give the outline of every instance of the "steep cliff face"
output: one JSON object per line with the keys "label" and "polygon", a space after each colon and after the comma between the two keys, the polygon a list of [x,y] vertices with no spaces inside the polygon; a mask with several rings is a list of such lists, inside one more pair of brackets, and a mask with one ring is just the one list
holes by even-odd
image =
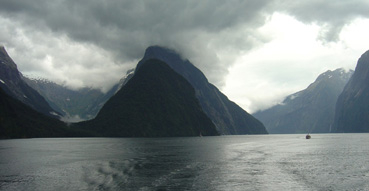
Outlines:
{"label": "steep cliff face", "polygon": [[195,90],[197,99],[198,99],[203,110],[206,113],[216,126],[218,131],[222,134],[265,134],[267,132],[263,124],[236,104],[230,100],[213,85],[209,82],[203,73],[191,63],[187,60],[183,59],[179,54],[172,50],[157,46],[152,46],[147,49],[143,58],[138,65],[137,68],[148,59],[155,59],[162,60],[183,77],[188,80]]}
{"label": "steep cliff face", "polygon": [[32,109],[32,108],[18,100],[12,97],[7,94],[0,87],[0,138],[24,138],[47,137],[70,137],[72,136],[77,137],[86,136],[90,136],[91,134],[75,129],[70,128],[65,124],[57,119],[49,117],[38,112]]}
{"label": "steep cliff face", "polygon": [[332,127],[335,110],[335,106],[337,99],[353,73],[353,70],[347,71],[343,69],[338,69],[334,71],[328,71],[322,74],[316,79],[314,83],[310,84],[307,89],[301,91],[288,96],[282,103],[271,108],[254,114],[257,118],[261,120],[266,127],[269,133],[328,133],[332,131]]}
{"label": "steep cliff face", "polygon": [[86,130],[93,131],[103,136],[124,137],[162,137],[183,136],[218,135],[214,125],[202,110],[195,96],[195,92],[191,84],[162,61],[151,59],[141,63],[140,67],[136,69],[134,76],[104,105],[95,119],[77,124],[79,126]]}
{"label": "steep cliff face", "polygon": [[339,97],[336,104],[336,111],[334,123],[333,127],[335,132],[344,132],[348,133],[352,132],[369,132],[369,51],[366,51],[359,59],[355,71],[351,78],[345,87],[342,93]]}
{"label": "steep cliff face", "polygon": [[48,116],[57,117],[61,117],[56,111],[52,109],[46,101],[40,94],[25,83],[22,78],[22,74],[18,70],[16,65],[7,53],[4,47],[0,47],[0,86],[7,94],[24,103],[29,106],[35,110]]}

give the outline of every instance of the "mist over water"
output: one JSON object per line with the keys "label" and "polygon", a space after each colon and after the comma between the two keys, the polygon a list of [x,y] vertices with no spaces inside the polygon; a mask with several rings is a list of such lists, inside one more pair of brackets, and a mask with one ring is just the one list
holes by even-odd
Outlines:
{"label": "mist over water", "polygon": [[233,190],[369,190],[369,134],[333,134],[313,135],[311,140],[306,140],[304,135],[285,135],[227,136],[211,137],[135,139],[127,138],[84,138],[0,140],[0,190]]}

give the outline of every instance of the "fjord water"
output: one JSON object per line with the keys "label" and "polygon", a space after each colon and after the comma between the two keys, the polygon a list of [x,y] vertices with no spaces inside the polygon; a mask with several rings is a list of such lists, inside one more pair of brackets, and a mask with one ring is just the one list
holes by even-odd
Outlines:
{"label": "fjord water", "polygon": [[77,138],[0,140],[0,190],[233,190],[369,190],[369,134],[328,134],[312,135],[312,139],[306,140],[304,135],[296,134],[292,135],[260,135],[178,138]]}

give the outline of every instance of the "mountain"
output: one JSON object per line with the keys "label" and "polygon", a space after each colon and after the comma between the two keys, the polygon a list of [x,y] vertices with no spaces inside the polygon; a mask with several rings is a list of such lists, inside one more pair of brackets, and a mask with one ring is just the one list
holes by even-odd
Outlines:
{"label": "mountain", "polygon": [[254,114],[254,116],[263,122],[269,133],[326,133],[331,132],[331,126],[333,122],[335,110],[335,105],[338,97],[354,71],[346,71],[343,69],[338,69],[333,71],[328,71],[318,76],[314,83],[310,84],[306,89],[288,96],[282,103],[271,108]]}
{"label": "mountain", "polygon": [[203,135],[218,135],[214,125],[202,110],[195,96],[195,91],[188,81],[171,69],[166,63],[153,59],[142,62],[136,69],[134,76],[112,97],[107,101],[98,114],[93,120],[82,122],[76,125],[88,130],[96,131],[103,136],[122,137],[159,137],[182,136],[197,136],[201,133]]}
{"label": "mountain", "polygon": [[333,128],[335,132],[356,133],[369,132],[369,51],[366,51],[359,59],[355,71],[351,78],[345,87],[343,91],[339,97],[336,104],[336,111]]}
{"label": "mountain", "polygon": [[224,134],[266,134],[267,132],[262,123],[249,114],[236,104],[230,100],[213,85],[209,82],[203,73],[191,63],[187,60],[182,59],[180,55],[174,51],[169,49],[157,46],[152,46],[146,49],[144,57],[138,64],[137,69],[143,63],[150,59],[157,59],[166,63],[175,71],[189,81],[192,86],[194,87],[197,99],[198,99],[203,110],[216,126],[219,133]]}
{"label": "mountain", "polygon": [[0,87],[0,139],[5,138],[23,138],[46,137],[54,137],[87,136],[92,135],[86,132],[74,129],[69,128],[62,122],[57,119],[49,117],[36,111],[27,105],[20,101],[10,96]]}
{"label": "mountain", "polygon": [[70,122],[76,122],[80,121],[87,120],[94,118],[105,103],[109,99],[121,88],[132,75],[132,71],[128,71],[126,76],[121,79],[119,83],[113,86],[108,92],[104,93],[97,89],[87,88],[83,88],[75,90],[70,89],[66,87],[44,79],[32,79],[25,77],[23,78],[25,82],[43,96],[52,108],[58,112],[63,114],[63,120]]}
{"label": "mountain", "polygon": [[51,108],[44,98],[40,94],[25,83],[22,79],[22,74],[18,70],[16,65],[10,57],[6,51],[4,47],[0,47],[0,86],[7,94],[24,103],[29,106],[35,110],[48,116],[56,117],[56,118],[60,117],[60,114]]}

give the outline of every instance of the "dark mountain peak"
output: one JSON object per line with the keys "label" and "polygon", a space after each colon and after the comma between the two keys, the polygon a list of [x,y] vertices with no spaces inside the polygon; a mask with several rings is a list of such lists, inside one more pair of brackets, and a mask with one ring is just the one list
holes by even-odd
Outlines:
{"label": "dark mountain peak", "polygon": [[0,46],[0,65],[3,67],[10,67],[10,69],[17,70],[17,66],[16,65],[9,55],[8,54],[4,46]]}
{"label": "dark mountain peak", "polygon": [[151,46],[147,48],[144,55],[144,59],[156,58],[160,58],[165,59],[163,60],[169,59],[173,61],[179,62],[180,61],[185,61],[183,60],[180,54],[173,50],[165,47],[157,46],[157,45],[155,46]]}
{"label": "dark mountain peak", "polygon": [[154,59],[150,59],[141,63],[141,67],[137,69],[134,75],[103,107],[95,119],[79,124],[86,129],[97,131],[100,135],[109,136],[138,137],[157,137],[180,136],[198,136],[200,132],[204,135],[218,135],[213,123],[202,110],[195,96],[195,91],[188,81],[181,76],[161,60]]}
{"label": "dark mountain peak", "polygon": [[0,86],[0,114],[0,139],[7,138],[23,138],[46,137],[73,137],[92,136],[85,132],[76,129],[72,129],[68,127],[62,122],[54,118],[51,118],[36,111],[27,105],[5,93]]}
{"label": "dark mountain peak", "polygon": [[359,59],[354,73],[347,84],[337,100],[336,107],[335,119],[333,127],[334,131],[339,132],[369,132],[369,106],[368,102],[369,98],[369,83],[368,85],[369,77],[369,51],[366,51]]}
{"label": "dark mountain peak", "polygon": [[368,50],[364,53],[363,53],[359,59],[359,61],[362,60],[369,60],[369,50]]}
{"label": "dark mountain peak", "polygon": [[28,85],[26,83],[22,78],[22,74],[18,71],[17,66],[7,53],[3,46],[0,50],[0,87],[9,95],[24,103],[37,111],[49,116],[59,117],[59,114],[52,109],[41,95],[35,90]]}
{"label": "dark mountain peak", "polygon": [[154,46],[149,46],[145,51],[145,55],[153,54],[168,53],[172,53],[176,54],[177,53],[173,50],[162,46],[156,45],[152,45]]}
{"label": "dark mountain peak", "polygon": [[7,54],[7,53],[4,46],[2,45],[0,45],[0,54]]}
{"label": "dark mountain peak", "polygon": [[[157,59],[162,61],[166,63],[173,69],[187,79],[193,86],[195,81],[197,83],[201,82],[208,83],[208,81],[204,74],[188,60],[187,59],[183,59],[181,55],[175,51],[164,47],[156,46],[151,46],[146,49],[145,54],[141,61],[138,64],[136,69],[140,67],[141,63],[145,62],[146,60],[153,59]],[[189,79],[193,79],[194,80],[189,80]]]}
{"label": "dark mountain peak", "polygon": [[6,51],[4,46],[0,45],[0,55],[3,56],[4,55],[8,55]]}
{"label": "dark mountain peak", "polygon": [[175,71],[186,79],[195,89],[197,99],[198,99],[203,110],[212,120],[221,134],[262,134],[267,133],[264,126],[260,122],[237,105],[231,101],[212,84],[208,82],[208,81],[204,74],[188,60],[183,58],[180,54],[173,50],[158,46],[150,46],[146,51],[143,59],[138,64],[137,68],[139,68],[142,63],[149,59],[157,59],[163,61]]}
{"label": "dark mountain peak", "polygon": [[[369,80],[369,50],[362,54],[357,63],[356,70],[355,68],[355,73],[352,80],[356,82],[362,81],[364,80]],[[365,81],[367,82],[369,81]]]}

